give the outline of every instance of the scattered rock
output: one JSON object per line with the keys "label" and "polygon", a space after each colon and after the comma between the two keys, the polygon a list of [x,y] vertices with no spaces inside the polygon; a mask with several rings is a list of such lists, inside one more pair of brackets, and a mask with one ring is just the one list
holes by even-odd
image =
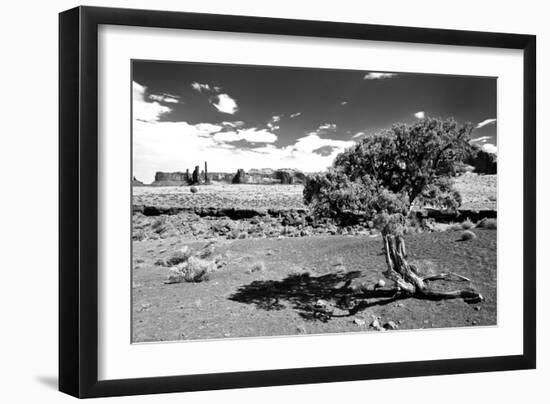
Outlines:
{"label": "scattered rock", "polygon": [[255,263],[250,267],[249,272],[251,273],[259,271],[265,271],[266,268],[264,262],[260,261]]}
{"label": "scattered rock", "polygon": [[475,305],[474,310],[479,311],[481,310],[481,307],[480,306],[476,306]]}
{"label": "scattered rock", "polygon": [[384,328],[390,330],[394,330],[398,329],[398,325],[393,321],[388,321],[384,326]]}
{"label": "scattered rock", "polygon": [[386,282],[382,279],[381,279],[377,282],[376,287],[379,288],[383,288],[386,284]]}
{"label": "scattered rock", "polygon": [[381,326],[378,318],[373,318],[375,319],[371,322],[370,326],[375,329],[379,331],[383,330],[383,327]]}
{"label": "scattered rock", "polygon": [[314,306],[319,308],[323,308],[327,306],[328,302],[327,301],[322,299],[318,299],[315,303]]}
{"label": "scattered rock", "polygon": [[356,318],[355,317],[354,322],[355,324],[359,326],[365,326],[366,322],[364,319]]}
{"label": "scattered rock", "polygon": [[198,188],[194,186],[191,186],[190,188],[190,192],[192,193],[196,193],[198,192]]}

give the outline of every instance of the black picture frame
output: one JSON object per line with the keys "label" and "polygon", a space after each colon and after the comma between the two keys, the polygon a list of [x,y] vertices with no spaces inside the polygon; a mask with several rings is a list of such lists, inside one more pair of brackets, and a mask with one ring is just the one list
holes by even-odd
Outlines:
{"label": "black picture frame", "polygon": [[[300,384],[510,370],[536,368],[536,96],[536,36],[528,35],[403,27],[286,19],[92,7],[78,7],[59,14],[59,295],[59,390],[80,398]],[[524,57],[523,126],[524,155],[523,160],[523,226],[523,355],[506,356],[290,369],[98,381],[98,109],[98,28],[100,24],[302,36],[481,47],[521,49]]]}

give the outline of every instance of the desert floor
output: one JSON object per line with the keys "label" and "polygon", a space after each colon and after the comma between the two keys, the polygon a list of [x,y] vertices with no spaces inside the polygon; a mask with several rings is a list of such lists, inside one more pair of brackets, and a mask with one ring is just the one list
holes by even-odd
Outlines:
{"label": "desert floor", "polygon": [[[162,222],[162,216],[150,217],[135,215],[134,222],[140,224],[140,231],[161,221],[159,228],[145,232],[145,237],[133,241],[132,295],[133,341],[139,342],[351,332],[377,332],[390,322],[397,330],[497,325],[496,306],[497,269],[496,264],[496,230],[473,228],[477,238],[460,242],[461,229],[407,234],[406,241],[410,260],[426,275],[452,271],[468,277],[471,281],[435,281],[430,285],[450,291],[472,285],[486,298],[481,302],[470,304],[460,299],[435,301],[412,298],[373,298],[366,294],[349,299],[351,289],[359,285],[373,285],[381,279],[386,268],[379,234],[369,231],[347,235],[309,234],[302,236],[293,233],[289,236],[250,233],[241,238],[216,237],[199,229],[197,233],[190,234],[188,227],[178,226],[174,215]],[[301,209],[301,186],[214,185],[200,187],[198,194],[191,194],[187,187],[154,188],[135,187],[134,202],[195,207],[200,206]],[[208,247],[208,256],[217,258],[218,266],[206,281],[166,284],[171,269],[164,262],[186,246],[198,256]],[[465,202],[484,210],[496,205],[496,178],[492,176],[461,178]],[[207,227],[218,222],[199,217],[196,222]],[[187,230],[174,232],[174,227]]]}

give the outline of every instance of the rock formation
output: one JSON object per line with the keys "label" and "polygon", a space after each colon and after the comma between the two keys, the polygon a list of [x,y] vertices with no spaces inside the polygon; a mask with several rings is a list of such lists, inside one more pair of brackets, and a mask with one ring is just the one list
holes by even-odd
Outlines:
{"label": "rock formation", "polygon": [[239,184],[246,183],[247,181],[246,174],[244,170],[242,169],[238,169],[237,172],[233,178],[232,181],[233,184]]}
{"label": "rock formation", "polygon": [[144,185],[141,181],[137,180],[135,176],[134,176],[132,181],[132,185],[135,186],[140,186]]}
{"label": "rock formation", "polygon": [[192,184],[200,184],[201,181],[200,178],[199,166],[197,165],[194,170],[192,176]]}
{"label": "rock formation", "polygon": [[155,181],[151,184],[154,186],[177,186],[186,185],[187,183],[186,173],[180,172],[156,172],[155,177]]}

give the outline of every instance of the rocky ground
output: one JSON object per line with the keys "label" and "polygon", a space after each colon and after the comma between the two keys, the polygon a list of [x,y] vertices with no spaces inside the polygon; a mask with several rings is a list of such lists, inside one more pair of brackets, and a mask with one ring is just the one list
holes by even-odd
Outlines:
{"label": "rocky ground", "polygon": [[[412,228],[406,237],[411,258],[427,274],[448,270],[466,275],[486,298],[482,303],[470,305],[461,300],[433,302],[414,299],[367,299],[348,301],[349,290],[341,289],[346,282],[374,284],[380,280],[385,267],[380,236],[369,221],[340,229],[328,220],[314,220],[302,202],[302,185],[248,185],[214,184],[198,187],[194,194],[189,187],[134,187],[133,246],[133,340],[137,342],[188,339],[218,338],[313,333],[423,328],[496,324],[496,230],[476,228],[472,240],[460,241],[461,230],[452,231],[456,226],[426,221],[423,227]],[[467,175],[457,178],[456,184],[463,196],[465,207],[473,209],[491,209],[496,207],[496,176]],[[447,289],[460,286],[443,280],[440,286]]]}

